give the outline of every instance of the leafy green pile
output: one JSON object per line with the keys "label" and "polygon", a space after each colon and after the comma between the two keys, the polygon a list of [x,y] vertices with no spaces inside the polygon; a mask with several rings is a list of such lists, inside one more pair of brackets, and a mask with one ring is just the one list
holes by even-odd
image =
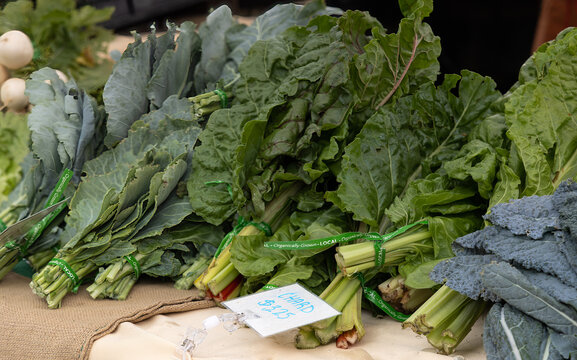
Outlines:
{"label": "leafy green pile", "polygon": [[[4,112],[0,114],[0,151],[3,155],[0,161],[0,203],[5,201],[6,197],[19,182],[22,176],[22,171],[20,164],[23,159],[29,151],[29,132],[26,121],[25,115],[9,112]],[[0,214],[0,220],[6,218]]]}
{"label": "leafy green pile", "polygon": [[33,71],[46,67],[50,67],[61,71],[76,81],[83,90],[97,97],[111,72],[113,63],[106,54],[108,44],[113,38],[113,32],[98,25],[109,19],[114,11],[112,7],[97,9],[91,6],[77,7],[77,2],[73,0],[19,0],[6,2],[0,13],[0,33],[12,30],[19,30],[28,35],[34,44],[35,56],[32,62],[27,66],[19,70],[15,75],[26,79]]}

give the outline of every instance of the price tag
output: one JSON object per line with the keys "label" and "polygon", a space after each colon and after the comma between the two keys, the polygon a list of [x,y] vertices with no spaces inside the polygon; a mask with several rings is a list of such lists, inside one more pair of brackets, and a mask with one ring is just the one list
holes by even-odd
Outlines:
{"label": "price tag", "polygon": [[264,337],[276,334],[341,314],[321,299],[298,284],[293,284],[288,286],[273,289],[222,302],[225,307],[238,314],[250,314],[245,323]]}

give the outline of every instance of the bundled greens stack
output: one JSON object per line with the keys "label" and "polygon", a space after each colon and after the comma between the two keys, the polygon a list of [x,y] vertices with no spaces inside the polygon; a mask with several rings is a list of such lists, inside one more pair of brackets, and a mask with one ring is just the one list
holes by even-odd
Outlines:
{"label": "bundled greens stack", "polygon": [[[94,157],[102,149],[104,112],[94,99],[81,90],[73,80],[64,83],[53,69],[45,68],[32,74],[27,83],[27,93],[34,107],[28,116],[28,124],[31,141],[30,152],[22,162],[23,177],[2,205],[2,213],[9,225],[47,206],[55,204],[66,195],[73,193],[79,182],[85,161]],[[63,210],[65,206],[54,211],[25,236],[15,241],[2,245],[0,262],[3,276],[15,266],[21,256],[27,256],[31,251],[38,252],[52,248],[58,241],[58,226],[61,222],[62,218],[51,225],[53,229],[46,229],[52,220]],[[67,188],[68,183],[73,185]],[[40,236],[44,233],[49,236]]]}
{"label": "bundled greens stack", "polygon": [[543,358],[569,359],[577,355],[577,265],[577,242],[575,220],[577,213],[577,183],[565,182],[560,185],[553,195],[531,196],[494,206],[485,218],[493,225],[457,239],[454,244],[456,257],[439,263],[430,274],[432,279],[457,291],[470,299],[494,302],[485,321],[484,345],[489,359],[501,359],[516,353],[522,358],[539,354]]}
{"label": "bundled greens stack", "polygon": [[[39,296],[46,297],[49,307],[59,307],[63,297],[101,265],[134,253],[137,241],[161,234],[165,229],[178,224],[192,212],[187,198],[178,193],[178,184],[187,177],[192,150],[200,129],[190,118],[190,113],[183,112],[182,108],[188,108],[188,100],[171,97],[165,103],[165,108],[158,109],[159,117],[154,113],[135,123],[127,137],[115,147],[86,163],[84,169],[85,175],[71,201],[65,230],[61,237],[64,245],[46,267],[34,275],[31,285]],[[179,118],[177,114],[187,114],[189,118]]]}
{"label": "bundled greens stack", "polygon": [[[159,234],[132,241],[133,248],[125,251],[123,255],[111,261],[107,267],[102,267],[96,275],[92,284],[86,289],[93,298],[107,298],[125,300],[141,275],[164,278],[176,278],[175,287],[183,289],[189,289],[193,286],[191,278],[196,278],[208,265],[208,261],[215,251],[223,235],[223,231],[213,225],[202,223],[197,223],[184,219],[181,223]],[[186,272],[185,276],[180,275]]]}

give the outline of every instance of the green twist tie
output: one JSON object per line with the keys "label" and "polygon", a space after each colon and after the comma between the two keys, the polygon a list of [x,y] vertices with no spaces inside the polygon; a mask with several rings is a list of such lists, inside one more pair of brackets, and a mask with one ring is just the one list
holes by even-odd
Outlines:
{"label": "green twist tie", "polygon": [[238,220],[237,225],[228,233],[224,237],[216,251],[214,256],[215,258],[219,256],[219,255],[223,250],[225,248],[230,244],[232,240],[248,223],[241,215]]}
{"label": "green twist tie", "polygon": [[263,222],[259,223],[252,222],[252,221],[248,222],[240,215],[237,224],[230,232],[226,234],[216,251],[214,257],[218,257],[218,256],[223,250],[225,248],[230,244],[235,236],[246,226],[251,225],[256,227],[263,232],[268,236],[272,236],[272,230],[269,225]]}
{"label": "green twist tie", "polygon": [[50,260],[48,264],[58,266],[67,277],[72,281],[73,291],[73,293],[77,291],[80,284],[80,282],[78,276],[67,262],[61,259],[57,258],[54,258]]}
{"label": "green twist tie", "polygon": [[375,266],[378,267],[385,265],[385,260],[386,250],[383,246],[384,243],[397,236],[405,232],[414,226],[424,224],[428,224],[428,220],[421,220],[416,222],[403,226],[391,232],[384,235],[380,236],[380,239],[376,239],[374,244],[375,252]]}
{"label": "green twist tie", "polygon": [[251,221],[246,225],[251,225],[257,228],[264,233],[265,233],[266,236],[272,236],[272,231],[271,226],[264,222],[256,223]]}
{"label": "green twist tie", "polygon": [[357,277],[359,278],[363,292],[364,296],[368,300],[396,321],[403,322],[411,316],[402,313],[393,308],[390,304],[383,300],[377,291],[366,286],[364,277],[362,273],[357,273]]}
{"label": "green twist tie", "polygon": [[0,219],[0,233],[7,229],[7,225]]}
{"label": "green twist tie", "polygon": [[134,256],[130,255],[125,255],[124,258],[131,266],[133,268],[135,277],[137,279],[140,277],[141,273],[141,269],[140,265],[138,261]]}
{"label": "green twist tie", "polygon": [[40,59],[41,56],[40,51],[37,46],[35,42],[33,41],[32,40],[33,50],[33,60],[37,60]]}
{"label": "green twist tie", "polygon": [[224,181],[220,180],[216,180],[212,181],[209,181],[205,182],[205,185],[211,185],[224,184],[227,186],[227,190],[232,200],[233,199],[234,199],[232,190],[232,186],[228,183]]}
{"label": "green twist tie", "polygon": [[18,244],[14,241],[9,241],[4,244],[4,247],[10,250],[14,250],[14,249],[18,248]]}
{"label": "green twist tie", "polygon": [[223,90],[217,89],[216,88],[213,92],[219,96],[220,100],[221,108],[227,108],[228,106],[228,99],[226,94]]}

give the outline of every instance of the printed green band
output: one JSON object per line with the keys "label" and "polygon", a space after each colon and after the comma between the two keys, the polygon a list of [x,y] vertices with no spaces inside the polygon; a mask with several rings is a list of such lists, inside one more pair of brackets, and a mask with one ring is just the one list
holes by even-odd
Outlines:
{"label": "printed green band", "polygon": [[384,301],[377,291],[366,286],[364,277],[362,273],[358,273],[357,276],[360,280],[363,291],[365,298],[371,302],[380,309],[384,312],[390,317],[397,321],[402,322],[409,318],[410,315],[403,314],[395,309],[388,303]]}
{"label": "printed green band", "polygon": [[61,259],[57,258],[54,258],[50,260],[48,264],[58,266],[66,275],[72,282],[73,288],[77,288],[77,287],[80,283],[78,276],[67,262]]}
{"label": "printed green band", "polygon": [[141,268],[139,263],[137,259],[132,255],[126,255],[128,256],[124,256],[124,259],[130,264],[134,271],[135,278],[137,279],[140,277],[141,273]]}
{"label": "printed green band", "polygon": [[381,240],[381,236],[377,233],[366,233],[351,232],[318,239],[294,241],[273,241],[265,242],[264,245],[267,248],[290,250],[321,249],[337,244],[350,242],[362,239],[377,241]]}
{"label": "printed green band", "polygon": [[213,92],[219,96],[221,105],[221,108],[227,108],[228,106],[228,99],[226,94],[223,90],[217,89],[216,88]]}
{"label": "printed green band", "polygon": [[[24,243],[21,247],[21,253],[25,254],[30,245],[37,239],[44,230],[67,206],[67,204],[62,204],[36,224],[34,226],[24,237]],[[66,188],[73,176],[73,171],[68,168],[64,169],[62,174],[46,202],[44,208],[54,205],[60,201]]]}
{"label": "printed green band", "polygon": [[428,220],[421,220],[419,221],[405,225],[391,232],[384,235],[383,236],[383,241],[387,241],[405,232],[411,228],[417,225],[424,225],[428,224]]}
{"label": "printed green band", "polygon": [[7,229],[7,225],[0,219],[0,233]]}
{"label": "printed green band", "polygon": [[211,185],[224,184],[227,186],[227,190],[232,200],[233,199],[234,199],[232,190],[232,186],[228,183],[224,181],[220,180],[216,180],[212,181],[209,181],[205,182],[205,185]]}

